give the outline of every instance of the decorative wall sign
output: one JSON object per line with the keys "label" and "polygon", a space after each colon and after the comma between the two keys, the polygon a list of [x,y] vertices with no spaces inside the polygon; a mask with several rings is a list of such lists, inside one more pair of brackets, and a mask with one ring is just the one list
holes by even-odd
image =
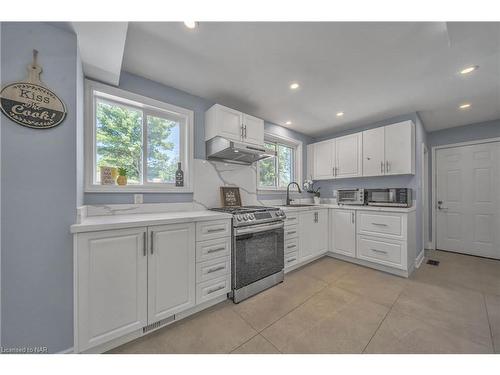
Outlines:
{"label": "decorative wall sign", "polygon": [[239,207],[242,205],[241,201],[240,192],[238,187],[220,187],[221,203],[223,207]]}
{"label": "decorative wall sign", "polygon": [[24,126],[37,129],[45,129],[54,127],[63,122],[67,114],[65,106],[61,99],[40,80],[40,76],[42,69],[37,63],[37,57],[38,51],[33,50],[33,62],[28,67],[28,77],[26,81],[21,81],[8,84],[4,86],[0,92],[0,106],[1,110],[8,118],[17,123]]}

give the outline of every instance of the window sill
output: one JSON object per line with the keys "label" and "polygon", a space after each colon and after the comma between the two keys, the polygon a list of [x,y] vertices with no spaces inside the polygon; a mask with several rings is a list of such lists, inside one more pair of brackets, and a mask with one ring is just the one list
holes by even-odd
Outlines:
{"label": "window sill", "polygon": [[125,185],[127,186],[111,185],[108,186],[104,185],[90,185],[85,188],[85,193],[193,193],[193,190],[191,186],[178,187],[162,186],[145,186]]}

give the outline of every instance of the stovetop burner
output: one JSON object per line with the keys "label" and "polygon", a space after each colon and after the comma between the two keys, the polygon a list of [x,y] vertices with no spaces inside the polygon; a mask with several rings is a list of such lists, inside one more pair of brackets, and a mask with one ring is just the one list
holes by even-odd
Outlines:
{"label": "stovetop burner", "polygon": [[244,206],[240,207],[227,207],[211,208],[211,210],[232,214],[233,216],[233,226],[236,227],[245,226],[277,221],[283,221],[286,217],[284,213],[280,208],[276,207],[254,206]]}

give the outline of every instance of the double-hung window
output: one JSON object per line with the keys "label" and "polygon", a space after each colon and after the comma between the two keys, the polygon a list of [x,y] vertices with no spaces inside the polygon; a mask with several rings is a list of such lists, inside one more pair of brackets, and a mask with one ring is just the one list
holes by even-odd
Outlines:
{"label": "double-hung window", "polygon": [[257,173],[258,190],[285,190],[287,186],[290,182],[295,181],[301,184],[302,143],[295,140],[271,135],[266,135],[265,140],[265,148],[270,151],[276,152],[276,157],[262,160],[258,162]]}
{"label": "double-hung window", "polygon": [[[109,191],[120,191],[137,192],[148,191],[181,192],[191,191],[192,139],[193,117],[192,111],[127,92],[123,90],[87,80],[86,135],[85,149],[86,157],[86,191],[102,192]],[[112,167],[126,172],[128,182],[126,186],[108,185],[101,184],[101,167]],[[180,163],[184,178],[184,187],[176,186],[176,172]]]}

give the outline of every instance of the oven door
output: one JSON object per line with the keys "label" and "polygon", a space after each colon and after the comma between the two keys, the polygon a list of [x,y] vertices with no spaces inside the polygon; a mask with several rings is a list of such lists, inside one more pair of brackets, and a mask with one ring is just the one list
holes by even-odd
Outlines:
{"label": "oven door", "polygon": [[235,232],[233,248],[232,277],[232,289],[239,289],[284,269],[284,225],[282,221],[269,223],[239,228],[235,228]]}

